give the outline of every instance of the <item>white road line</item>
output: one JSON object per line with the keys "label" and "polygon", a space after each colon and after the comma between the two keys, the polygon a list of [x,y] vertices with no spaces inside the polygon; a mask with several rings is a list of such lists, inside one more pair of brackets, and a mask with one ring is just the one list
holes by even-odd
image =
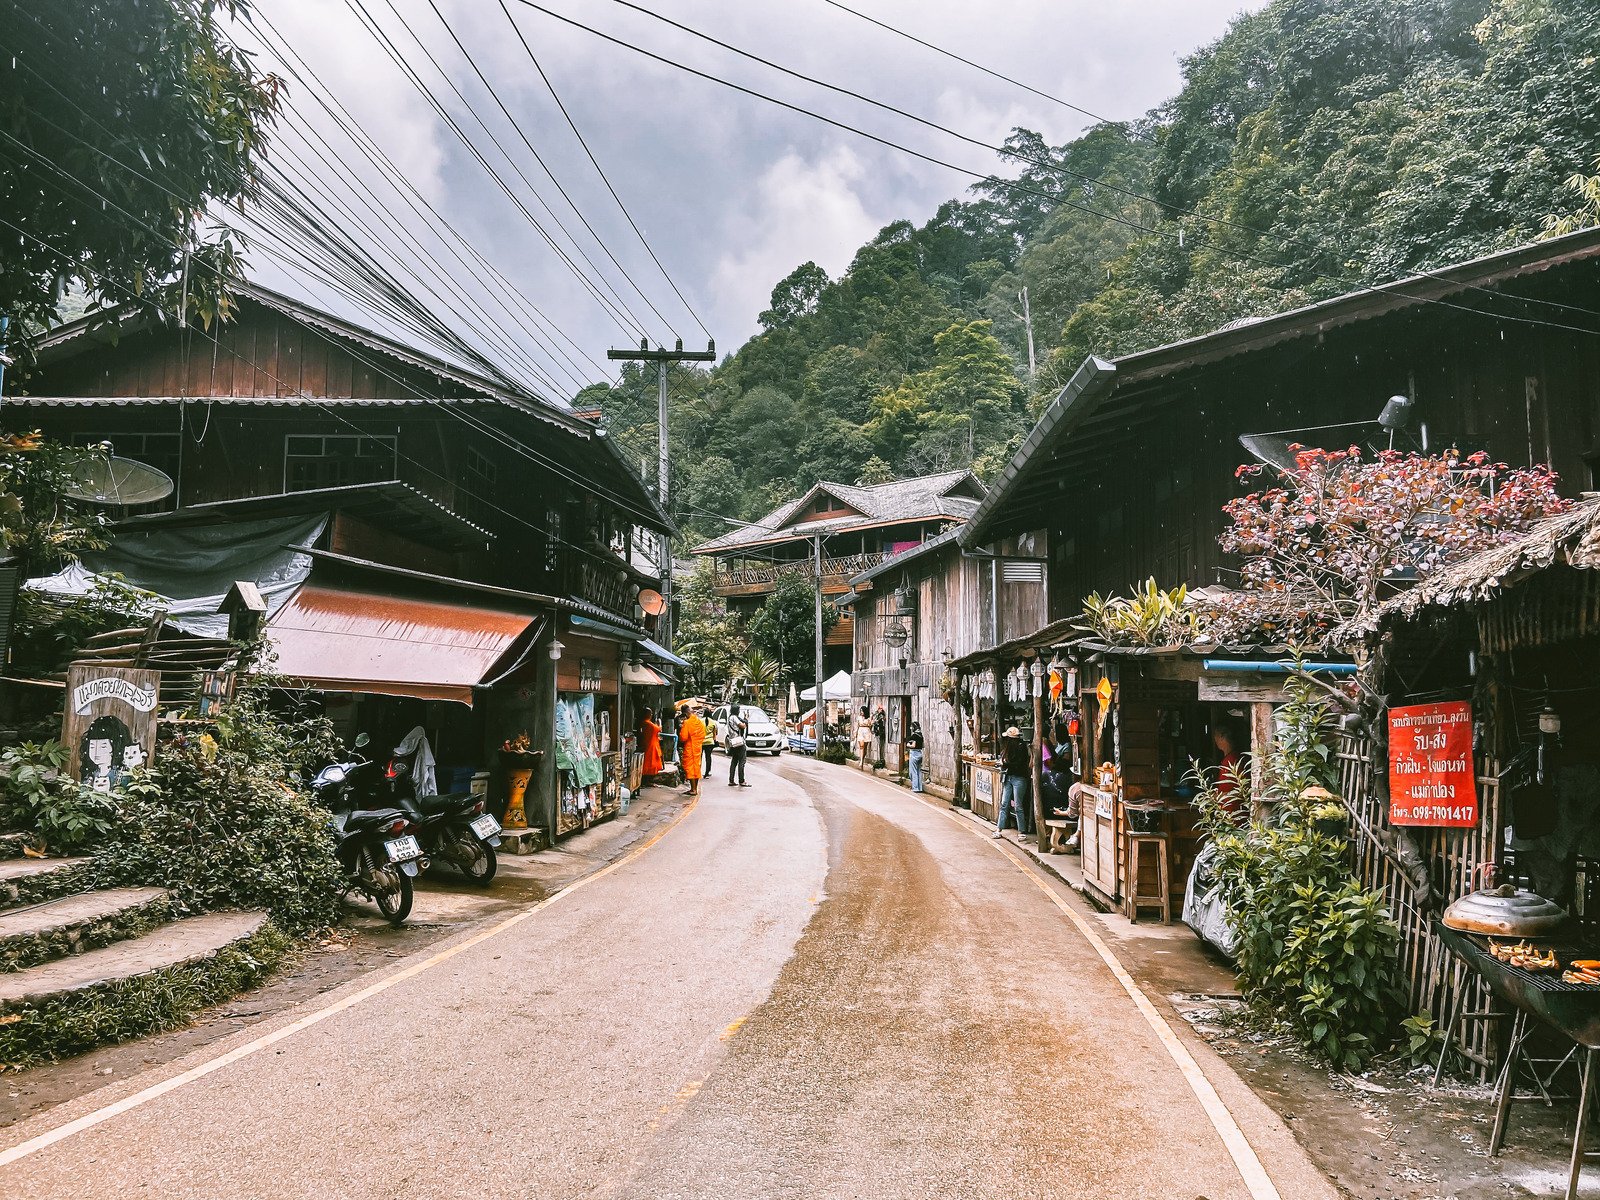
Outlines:
{"label": "white road line", "polygon": [[671,823],[619,860],[573,883],[545,899],[468,938],[272,1032],[124,1098],[0,1152],[0,1169],[132,1110],[284,1040],[430,970],[460,954],[516,926],[582,888],[627,865],[648,851],[689,816],[699,801],[695,796]]}
{"label": "white road line", "polygon": [[857,772],[851,778],[867,779],[899,797],[922,800],[928,807],[954,821],[987,846],[992,847],[1021,871],[1068,917],[1124,989],[1180,1071],[1227,1150],[1253,1200],[1281,1200],[1281,1196],[1233,1114],[1168,1021],[1089,922],[1062,899],[1031,866],[1011,853],[1003,842],[997,843],[982,829],[940,802],[936,804],[872,776]]}

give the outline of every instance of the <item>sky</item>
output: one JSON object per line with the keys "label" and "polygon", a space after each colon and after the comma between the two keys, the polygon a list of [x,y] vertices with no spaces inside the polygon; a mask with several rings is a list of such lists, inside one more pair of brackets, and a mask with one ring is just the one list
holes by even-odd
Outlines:
{"label": "sky", "polygon": [[[1090,123],[1083,115],[924,49],[820,0],[639,0],[637,7],[606,0],[504,1],[529,47],[522,46],[499,0],[256,0],[268,24],[238,35],[247,46],[280,32],[314,75],[424,198],[522,297],[504,294],[481,261],[465,268],[444,232],[430,229],[415,200],[381,177],[317,103],[317,82],[290,79],[276,153],[284,173],[323,190],[328,207],[369,246],[395,248],[393,274],[450,323],[475,300],[473,341],[507,361],[506,345],[540,369],[546,393],[616,374],[605,349],[649,340],[704,349],[708,331],[724,354],[753,334],[774,284],[803,262],[814,261],[836,278],[859,246],[892,220],[925,221],[942,201],[962,195],[973,179],[640,55],[632,46],[834,118],[980,173],[996,168],[993,154],[732,54],[652,18],[653,12],[789,68],[879,99],[996,145],[1019,124],[1066,142]],[[1178,90],[1181,57],[1221,35],[1233,17],[1261,0],[843,0],[853,8],[1107,118],[1139,116]],[[357,17],[358,9],[380,27],[574,265],[567,267]],[[356,316],[349,300],[260,250],[250,258],[259,280]],[[645,239],[636,234],[568,126],[528,53],[530,48]],[[475,62],[511,116],[501,112],[470,64]],[[277,53],[263,51],[260,66],[282,71]],[[559,15],[593,27],[616,43],[562,21]]]}

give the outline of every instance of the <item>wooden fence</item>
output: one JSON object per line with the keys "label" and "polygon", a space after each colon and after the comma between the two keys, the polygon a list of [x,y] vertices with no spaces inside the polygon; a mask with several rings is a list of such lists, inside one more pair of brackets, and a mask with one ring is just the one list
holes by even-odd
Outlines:
{"label": "wooden fence", "polygon": [[1342,794],[1358,819],[1353,831],[1352,852],[1357,876],[1366,886],[1382,892],[1401,933],[1400,955],[1409,1013],[1431,1015],[1441,1030],[1455,1021],[1454,1048],[1476,1079],[1487,1079],[1496,1064],[1501,1011],[1477,975],[1467,971],[1444,948],[1432,929],[1440,908],[1475,885],[1478,864],[1495,859],[1500,829],[1499,766],[1493,759],[1480,759],[1478,783],[1480,821],[1471,829],[1416,828],[1413,832],[1429,869],[1436,905],[1425,909],[1411,882],[1363,829],[1386,829],[1389,819],[1372,787],[1369,747],[1364,737],[1345,737],[1337,750]]}

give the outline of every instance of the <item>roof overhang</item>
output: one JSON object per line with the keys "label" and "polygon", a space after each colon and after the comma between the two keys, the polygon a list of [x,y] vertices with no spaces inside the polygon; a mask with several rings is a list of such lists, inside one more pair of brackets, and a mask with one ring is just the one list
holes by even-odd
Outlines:
{"label": "roof overhang", "polygon": [[274,670],[289,681],[309,689],[345,693],[368,693],[470,704],[476,689],[491,675],[536,620],[536,614],[484,606],[396,595],[380,589],[333,587],[307,581],[267,623],[267,636],[276,656]]}

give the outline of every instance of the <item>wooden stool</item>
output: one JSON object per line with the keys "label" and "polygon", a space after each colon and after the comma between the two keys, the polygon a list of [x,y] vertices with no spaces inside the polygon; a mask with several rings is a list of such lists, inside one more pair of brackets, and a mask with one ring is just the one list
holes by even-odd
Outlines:
{"label": "wooden stool", "polygon": [[[1125,911],[1131,923],[1138,923],[1138,909],[1159,904],[1162,924],[1170,922],[1170,892],[1168,838],[1163,834],[1129,833],[1127,837],[1128,859],[1127,869],[1128,889],[1125,899]],[[1155,850],[1158,887],[1157,893],[1143,893],[1139,892],[1143,852],[1147,845]]]}
{"label": "wooden stool", "polygon": [[1062,853],[1068,850],[1066,843],[1067,831],[1077,823],[1066,819],[1051,819],[1044,822],[1050,832],[1050,837],[1048,849],[1050,853]]}

